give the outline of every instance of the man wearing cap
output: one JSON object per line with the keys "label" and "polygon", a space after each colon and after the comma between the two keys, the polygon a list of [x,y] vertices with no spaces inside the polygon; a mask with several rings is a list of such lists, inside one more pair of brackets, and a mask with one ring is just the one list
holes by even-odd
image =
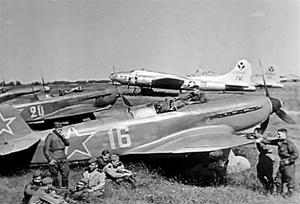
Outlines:
{"label": "man wearing cap", "polygon": [[261,142],[265,144],[269,144],[278,146],[278,156],[280,157],[279,168],[276,174],[276,176],[274,182],[276,187],[276,191],[279,195],[283,193],[283,186],[286,182],[288,190],[287,196],[292,196],[293,193],[295,188],[295,162],[296,160],[299,156],[299,152],[295,145],[291,140],[287,138],[287,129],[283,128],[277,130],[278,139],[274,140],[262,140]]}
{"label": "man wearing cap", "polygon": [[69,166],[66,154],[65,153],[65,147],[70,145],[68,144],[70,144],[68,139],[62,134],[62,124],[58,122],[54,122],[54,128],[53,132],[49,134],[46,138],[44,143],[44,147],[43,151],[45,156],[49,163],[49,168],[51,175],[53,178],[53,185],[56,187],[60,187],[59,182],[58,176],[58,172],[62,173],[61,174],[62,179],[61,186],[62,189],[67,189],[68,187],[68,178],[70,169]]}
{"label": "man wearing cap", "polygon": [[79,180],[74,188],[75,189],[71,189],[67,201],[71,203],[73,202],[80,203],[85,203],[89,201],[89,193],[87,189],[87,185],[88,181],[86,178],[83,178]]}
{"label": "man wearing cap", "polygon": [[41,182],[42,184],[40,188],[34,193],[28,203],[29,204],[66,204],[65,200],[60,196],[52,192],[49,192],[50,187],[51,188],[53,180],[51,177],[45,177]]}
{"label": "man wearing cap", "polygon": [[119,156],[115,154],[112,154],[110,159],[111,163],[110,163],[104,167],[104,171],[108,177],[109,178],[117,182],[118,183],[124,180],[128,181],[129,183],[133,183],[134,181],[133,177],[132,179],[133,174],[132,172],[124,168],[124,166],[120,160],[119,161]]}
{"label": "man wearing cap", "polygon": [[99,170],[103,171],[103,169],[110,161],[110,152],[107,150],[103,150],[100,155],[97,159],[98,167]]}
{"label": "man wearing cap", "polygon": [[28,204],[29,201],[33,194],[38,190],[41,185],[42,178],[41,176],[41,172],[39,171],[35,171],[33,174],[32,181],[25,186],[24,191],[24,195],[22,199],[22,204]]}
{"label": "man wearing cap", "polygon": [[88,161],[89,165],[89,168],[85,171],[83,173],[83,179],[84,177],[87,181],[87,189],[89,193],[90,197],[100,197],[104,195],[105,179],[105,174],[103,171],[99,170],[98,169],[97,157],[93,157]]}

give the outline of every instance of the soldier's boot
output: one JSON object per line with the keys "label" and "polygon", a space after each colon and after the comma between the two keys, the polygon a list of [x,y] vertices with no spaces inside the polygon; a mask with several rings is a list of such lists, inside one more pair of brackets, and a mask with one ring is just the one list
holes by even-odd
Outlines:
{"label": "soldier's boot", "polygon": [[270,186],[269,191],[271,195],[274,193],[274,186]]}
{"label": "soldier's boot", "polygon": [[283,189],[282,186],[280,186],[276,185],[276,193],[277,195],[281,195],[283,193]]}

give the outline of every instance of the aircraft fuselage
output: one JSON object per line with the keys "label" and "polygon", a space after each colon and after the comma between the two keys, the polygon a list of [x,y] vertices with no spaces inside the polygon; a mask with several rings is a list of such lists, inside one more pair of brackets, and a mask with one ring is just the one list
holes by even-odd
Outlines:
{"label": "aircraft fuselage", "polygon": [[[107,119],[105,118],[100,118],[96,120],[66,127],[63,128],[63,134],[69,138],[71,143],[66,152],[70,161],[77,161],[89,159],[92,155],[98,156],[101,151],[105,149],[118,154],[123,155],[129,154],[136,148],[144,147],[145,148],[150,147],[153,142],[166,140],[171,135],[175,135],[190,129],[197,127],[205,127],[213,129],[215,125],[224,125],[236,131],[244,130],[252,127],[264,121],[272,112],[272,106],[270,100],[265,97],[246,97],[234,99],[228,99],[220,101],[214,101],[203,104],[197,104],[184,107],[176,111],[154,115],[142,118],[135,119],[129,113]],[[41,138],[35,153],[32,159],[31,163],[35,164],[46,163],[45,157],[42,152],[44,139],[50,131],[36,132],[27,137],[34,137]]]}

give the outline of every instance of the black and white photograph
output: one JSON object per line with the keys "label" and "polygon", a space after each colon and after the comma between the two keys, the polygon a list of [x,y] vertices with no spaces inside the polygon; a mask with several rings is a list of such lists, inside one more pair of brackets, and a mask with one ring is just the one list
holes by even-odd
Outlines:
{"label": "black and white photograph", "polygon": [[300,34],[300,0],[104,0],[0,0],[0,204],[103,204],[192,204],[196,203],[211,204],[259,204],[263,203],[286,204],[300,203]]}

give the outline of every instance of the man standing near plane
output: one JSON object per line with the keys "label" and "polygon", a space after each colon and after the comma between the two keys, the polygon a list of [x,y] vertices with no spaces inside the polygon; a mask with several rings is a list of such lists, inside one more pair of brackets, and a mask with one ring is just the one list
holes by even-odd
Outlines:
{"label": "man standing near plane", "polygon": [[263,135],[263,130],[259,128],[255,128],[254,133],[257,139],[255,140],[256,142],[256,146],[259,153],[259,156],[257,166],[256,165],[257,171],[257,176],[260,181],[265,189],[266,193],[270,192],[272,194],[274,189],[273,170],[273,165],[275,160],[272,151],[271,147],[266,144],[259,142],[266,138]]}
{"label": "man standing near plane", "polygon": [[55,187],[59,187],[60,185],[59,186],[58,172],[62,173],[61,174],[62,179],[61,186],[62,189],[67,189],[68,187],[68,178],[70,169],[68,163],[67,156],[65,153],[65,147],[70,145],[68,144],[70,144],[68,139],[62,134],[62,124],[58,122],[54,122],[54,129],[52,133],[51,133],[46,137],[43,151],[45,156],[49,163],[50,171],[51,175],[53,178],[53,184]]}
{"label": "man standing near plane", "polygon": [[286,183],[287,185],[288,191],[287,195],[291,197],[295,188],[295,162],[299,155],[299,152],[295,145],[291,140],[287,138],[287,130],[284,128],[282,128],[277,130],[278,139],[274,140],[262,140],[261,142],[265,144],[277,145],[278,147],[278,154],[280,158],[279,168],[276,174],[275,180],[276,192],[280,194],[284,193],[283,192],[283,184]]}

